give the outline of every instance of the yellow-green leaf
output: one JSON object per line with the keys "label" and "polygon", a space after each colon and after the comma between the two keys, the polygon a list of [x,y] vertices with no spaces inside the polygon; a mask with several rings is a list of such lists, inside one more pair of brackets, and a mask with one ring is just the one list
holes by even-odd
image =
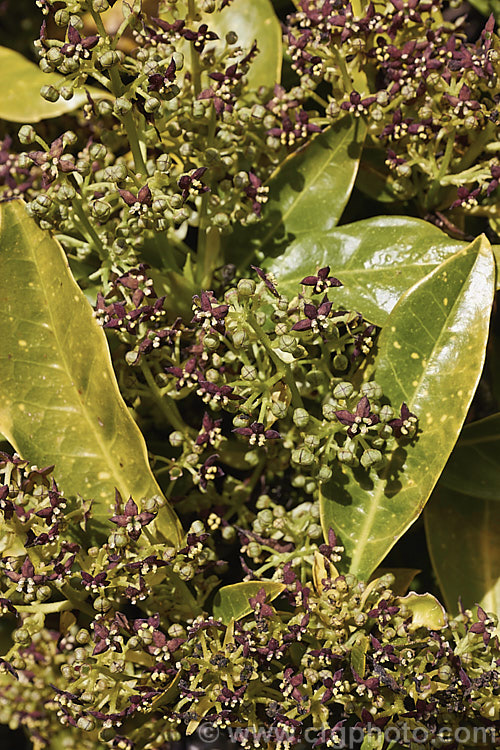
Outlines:
{"label": "yellow-green leaf", "polygon": [[[118,390],[104,333],[94,318],[92,309],[73,278],[61,247],[28,216],[21,201],[0,204],[0,317],[3,333],[0,355],[0,381],[2,385],[2,399],[0,405],[0,429],[19,453],[40,466],[54,463],[56,476],[63,492],[95,500],[94,517],[103,523],[113,512],[115,486],[125,499],[131,494],[137,501],[161,493],[149,467],[145,443]],[[171,543],[180,541],[180,524],[168,503],[161,510],[157,520],[158,528]]]}
{"label": "yellow-green leaf", "polygon": [[[43,73],[36,64],[28,60],[21,54],[11,49],[4,47],[0,47],[0,119],[22,123],[35,123],[45,119],[53,118],[75,110],[87,102],[87,97],[84,89],[79,89],[70,100],[60,99],[54,103],[47,101],[40,96],[40,88],[45,85],[58,86],[64,78],[56,73]],[[93,98],[105,98],[110,96],[109,92],[88,86],[86,88]]]}
{"label": "yellow-green leaf", "polygon": [[375,378],[397,410],[404,401],[419,419],[419,437],[409,445],[395,447],[387,456],[387,465],[376,473],[336,469],[332,480],[321,488],[321,509],[323,530],[326,536],[330,527],[338,533],[346,551],[343,566],[362,578],[368,578],[390,549],[421,513],[457,439],[482,371],[494,290],[494,264],[489,242],[483,236],[440,265],[407,292],[393,310],[380,336]]}
{"label": "yellow-green leaf", "polygon": [[[500,615],[500,501],[462,495],[439,484],[426,507],[424,515],[428,545],[432,562],[447,608],[452,612],[457,612],[459,596],[464,607],[470,608],[479,603],[486,611]],[[500,497],[500,486],[497,491]]]}
{"label": "yellow-green leaf", "polygon": [[[354,184],[365,134],[365,125],[359,120],[348,116],[316,136],[285,160],[269,181],[269,201],[263,206],[262,219],[259,224],[241,228],[229,235],[226,244],[226,256],[236,261],[241,268],[248,268],[254,256],[269,270],[274,271],[274,257],[284,256],[279,260],[280,268],[294,268],[293,263],[297,262],[296,254],[289,258],[289,247],[301,247],[302,240],[307,243],[316,232],[321,236],[336,226],[347,203]],[[307,253],[310,245],[306,244],[303,251]]]}
{"label": "yellow-green leaf", "polygon": [[343,286],[331,290],[329,296],[336,306],[360,311],[367,320],[378,325],[384,325],[390,312],[405,292],[442,262],[465,247],[466,243],[452,239],[430,223],[412,217],[398,216],[378,216],[339,227],[327,227],[323,218],[313,206],[309,205],[310,225],[304,224],[308,231],[300,233],[296,227],[284,254],[269,262],[266,267],[277,277],[279,291],[285,294],[296,294],[302,278],[315,273],[318,268],[330,266],[333,274],[341,280]]}
{"label": "yellow-green leaf", "polygon": [[415,629],[422,627],[432,630],[442,629],[447,624],[446,611],[438,600],[432,595],[428,593],[420,594],[411,592],[405,596],[399,598],[396,602],[399,606],[403,606],[410,611],[411,615],[410,629]]}
{"label": "yellow-green leaf", "polygon": [[214,600],[213,611],[213,616],[228,625],[233,620],[238,620],[249,614],[252,610],[249,599],[256,596],[262,588],[265,590],[267,601],[273,601],[286,587],[278,582],[265,580],[263,581],[252,581],[237,583],[222,587],[217,593]]}

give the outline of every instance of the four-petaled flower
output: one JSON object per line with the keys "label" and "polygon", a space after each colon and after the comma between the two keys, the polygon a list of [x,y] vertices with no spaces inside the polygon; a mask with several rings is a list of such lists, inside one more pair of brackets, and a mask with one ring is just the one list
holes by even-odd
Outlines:
{"label": "four-petaled flower", "polygon": [[223,334],[225,331],[224,319],[228,313],[229,305],[225,304],[219,304],[211,291],[203,291],[200,296],[194,295],[192,308],[195,314],[191,322],[197,324],[201,323],[204,329],[213,329]]}
{"label": "four-petaled flower", "polygon": [[252,265],[251,268],[256,272],[259,277],[264,283],[267,288],[275,297],[279,298],[280,296],[278,291],[274,283],[274,280],[270,274],[267,274],[260,268]]}
{"label": "four-petaled flower", "polygon": [[198,474],[193,479],[194,482],[198,484],[199,488],[204,492],[207,488],[209,482],[215,480],[216,478],[224,476],[224,472],[216,463],[219,456],[218,454],[214,454],[209,456],[200,468]]}
{"label": "four-petaled flower", "polygon": [[379,423],[379,416],[370,412],[370,404],[367,396],[363,396],[358,403],[356,407],[356,411],[352,413],[346,410],[335,411],[335,414],[338,420],[344,425],[348,427],[347,431],[347,435],[352,438],[357,435],[363,435],[367,433],[369,428]]}
{"label": "four-petaled flower", "polygon": [[219,39],[219,37],[214,31],[209,31],[206,23],[201,24],[196,32],[188,29],[185,29],[181,32],[183,37],[189,41],[193,41],[193,46],[196,51],[200,53],[202,52],[207,42],[210,41]]}
{"label": "four-petaled flower", "polygon": [[478,604],[477,611],[478,621],[473,624],[470,628],[470,632],[477,634],[481,634],[485,645],[488,645],[491,638],[491,631],[493,631],[495,626],[494,620],[488,616],[486,612]]}
{"label": "four-petaled flower", "polygon": [[313,287],[312,294],[317,294],[325,292],[329,287],[339,287],[343,285],[337,278],[329,276],[330,271],[330,267],[329,266],[318,269],[317,275],[306,276],[302,279],[301,284]]}
{"label": "four-petaled flower", "polygon": [[202,428],[195,441],[195,445],[200,450],[211,445],[215,445],[220,441],[222,420],[223,419],[213,420],[209,414],[205,412],[202,423]]}
{"label": "four-petaled flower", "polygon": [[127,190],[120,190],[118,191],[121,197],[130,208],[130,214],[145,213],[152,204],[152,195],[149,186],[145,184],[138,192],[136,196],[131,192]]}
{"label": "four-petaled flower", "polygon": [[344,547],[338,544],[336,535],[333,529],[331,527],[328,532],[328,543],[324,543],[319,546],[319,552],[328,559],[333,562],[339,562],[341,559],[341,553],[344,552]]}
{"label": "four-petaled flower", "polygon": [[368,109],[376,100],[376,96],[369,96],[364,98],[357,92],[354,91],[350,93],[349,100],[344,102],[340,105],[341,109],[348,111],[354,114],[355,117],[368,114]]}
{"label": "four-petaled flower", "polygon": [[252,608],[256,614],[260,618],[266,618],[270,617],[275,613],[272,607],[266,603],[266,592],[264,587],[259,590],[255,596],[249,598],[249,603]]}
{"label": "four-petaled flower", "polygon": [[292,326],[292,330],[298,331],[311,330],[316,333],[317,332],[328,327],[328,317],[331,311],[333,302],[328,301],[326,295],[319,306],[309,303],[304,304],[303,311],[306,317],[298,321]]}
{"label": "four-petaled flower", "polygon": [[358,358],[363,355],[367,356],[370,352],[374,344],[374,335],[376,332],[376,327],[373,325],[368,325],[362,333],[354,337],[354,347],[351,356],[351,360],[354,361]]}
{"label": "four-petaled flower", "polygon": [[269,187],[263,185],[261,180],[252,172],[248,172],[249,184],[245,189],[245,193],[252,201],[252,209],[257,216],[261,214],[262,205],[268,201]]}
{"label": "four-petaled flower", "polygon": [[185,202],[191,193],[198,195],[204,193],[210,190],[210,188],[201,182],[201,178],[207,170],[206,166],[195,169],[191,174],[183,174],[178,181],[178,185],[182,192],[182,198]]}
{"label": "four-petaled flower", "polygon": [[94,48],[99,40],[99,36],[95,35],[82,38],[78,31],[70,24],[68,27],[68,41],[60,48],[60,52],[67,57],[88,59],[90,56],[90,50]]}
{"label": "four-petaled flower", "polygon": [[249,438],[250,445],[254,445],[263,446],[267,440],[281,439],[281,435],[278,431],[271,429],[266,429],[262,423],[258,422],[253,422],[250,426],[235,428],[233,432]]}
{"label": "four-petaled flower", "polygon": [[377,606],[368,612],[368,616],[370,617],[379,619],[383,624],[387,623],[391,618],[391,617],[399,612],[399,607],[394,605],[389,605],[388,600],[382,599],[377,605]]}
{"label": "four-petaled flower", "polygon": [[388,424],[391,427],[396,438],[412,438],[416,431],[418,420],[415,414],[411,413],[406,403],[403,403],[400,411],[400,417],[389,421]]}
{"label": "four-petaled flower", "polygon": [[[110,520],[120,528],[124,528],[129,536],[133,541],[137,541],[142,531],[142,527],[150,523],[155,517],[157,513],[147,512],[143,512],[139,513],[137,503],[130,497],[125,506],[123,514],[114,515]],[[118,493],[116,498],[119,498]]]}
{"label": "four-petaled flower", "polygon": [[151,92],[163,93],[168,86],[168,84],[174,81],[176,76],[176,65],[173,57],[164,73],[154,73],[148,77],[148,91]]}

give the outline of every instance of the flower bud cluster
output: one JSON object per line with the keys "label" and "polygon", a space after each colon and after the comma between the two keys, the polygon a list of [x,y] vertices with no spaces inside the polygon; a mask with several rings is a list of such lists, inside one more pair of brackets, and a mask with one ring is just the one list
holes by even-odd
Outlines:
{"label": "flower bud cluster", "polygon": [[[178,482],[184,496],[188,486],[195,491],[184,502],[196,502],[200,490],[215,499],[224,487],[223,502],[238,497],[225,512],[225,520],[236,511],[236,522],[242,512],[240,491],[236,491],[242,469],[254,480],[246,485],[245,502],[249,500],[257,481],[263,483],[268,493],[285,481],[290,484],[297,502],[303,502],[304,494],[315,496],[320,485],[344,468],[359,467],[366,472],[377,472],[384,467],[386,453],[395,447],[395,441],[411,441],[417,430],[417,418],[404,403],[398,413],[389,405],[377,381],[366,381],[355,390],[352,380],[375,346],[377,329],[358,313],[335,307],[335,288],[341,284],[326,267],[303,278],[294,298],[284,297],[269,274],[256,267],[255,278],[241,279],[226,291],[222,300],[209,290],[193,297],[193,317],[188,325],[178,317],[169,325],[159,302],[144,304],[142,290],[134,303],[131,289],[148,283],[143,267],[115,280],[108,296],[123,295],[120,301],[107,305],[99,295],[96,314],[106,328],[118,330],[121,338],[130,348],[122,361],[122,381],[132,378],[134,392],[147,404],[147,392],[163,405],[162,413],[171,429],[169,440],[172,450],[162,460],[173,484]],[[141,364],[127,375],[125,361],[130,365]],[[152,285],[145,290],[154,296]],[[178,406],[182,402],[182,418]]]}
{"label": "flower bud cluster", "polygon": [[[416,199],[427,210],[436,208],[471,209],[480,202],[491,203],[496,195],[500,170],[495,143],[498,117],[500,45],[494,30],[494,17],[489,18],[477,42],[468,41],[458,24],[443,21],[442,2],[435,0],[395,1],[385,4],[369,2],[356,11],[354,4],[346,1],[332,3],[321,0],[305,0],[289,18],[285,30],[285,41],[303,91],[314,93],[320,84],[325,115],[333,122],[347,113],[367,121],[370,146],[385,150],[386,186],[396,200]],[[384,161],[375,159],[379,169]]]}

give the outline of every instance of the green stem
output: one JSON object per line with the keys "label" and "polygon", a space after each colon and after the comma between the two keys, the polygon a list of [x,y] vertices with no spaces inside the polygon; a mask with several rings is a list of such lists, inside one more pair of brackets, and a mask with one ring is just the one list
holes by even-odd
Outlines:
{"label": "green stem", "polygon": [[340,70],[342,77],[346,93],[350,94],[353,90],[352,86],[352,82],[350,77],[344,60],[339,53],[335,48],[333,48],[335,59]]}
{"label": "green stem", "polygon": [[447,171],[453,154],[453,150],[455,143],[455,136],[456,130],[454,127],[448,137],[446,145],[445,152],[435,179],[434,179],[429,191],[426,202],[429,208],[432,204],[432,202],[436,194],[440,187],[441,180]]}
{"label": "green stem", "polygon": [[168,394],[163,394],[158,386],[148,365],[142,360],[140,364],[141,369],[155,401],[166,418],[173,428],[184,434],[188,434],[188,428],[184,422],[179,412],[175,403]]}
{"label": "green stem", "polygon": [[456,170],[460,172],[470,167],[474,163],[485,148],[489,141],[493,139],[497,131],[498,125],[491,122],[488,122],[484,129],[480,132],[478,134],[467,151],[462,158]]}
{"label": "green stem", "polygon": [[253,313],[249,312],[248,321],[256,334],[258,339],[265,349],[268,355],[275,365],[278,371],[282,373],[291,393],[292,398],[292,402],[295,408],[303,408],[303,402],[294,379],[290,368],[283,362],[279,358],[270,346],[266,336],[259,325]]}
{"label": "green stem", "polygon": [[81,204],[81,200],[79,197],[75,197],[72,202],[72,207],[76,216],[77,216],[82,228],[81,230],[88,242],[95,250],[102,261],[106,258],[100,239],[96,231],[91,225],[85,212]]}

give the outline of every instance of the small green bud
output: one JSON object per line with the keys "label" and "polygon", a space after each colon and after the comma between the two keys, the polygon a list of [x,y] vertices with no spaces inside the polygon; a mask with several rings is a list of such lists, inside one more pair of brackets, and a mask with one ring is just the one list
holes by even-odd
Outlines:
{"label": "small green bud", "polygon": [[337,409],[332,403],[328,402],[322,405],[322,413],[324,418],[330,421],[336,419],[335,413]]}
{"label": "small green bud", "polygon": [[13,631],[12,637],[15,643],[26,645],[31,642],[31,637],[29,632],[26,628],[22,627]]}
{"label": "small green bud", "polygon": [[77,634],[76,636],[76,640],[80,645],[84,645],[90,642],[90,633],[85,629],[80,629]]}
{"label": "small green bud", "polygon": [[269,509],[264,509],[258,512],[258,517],[261,523],[264,528],[271,525],[273,523],[274,517],[273,512]]}
{"label": "small green bud", "polygon": [[98,62],[102,69],[110,69],[115,66],[122,62],[123,58],[123,54],[116,50],[108,50],[98,57]]}
{"label": "small green bud", "polygon": [[87,159],[78,159],[75,164],[75,168],[78,173],[84,176],[88,175],[91,170],[91,165]]}
{"label": "small green bud", "polygon": [[[163,173],[168,173],[170,169],[171,161],[171,157],[167,154],[162,154],[157,158],[155,166],[157,170]],[[180,206],[175,206],[176,209]]]}
{"label": "small green bud", "polygon": [[46,100],[53,103],[57,102],[59,98],[59,92],[54,86],[50,85],[43,85],[40,90],[40,95]]}
{"label": "small green bud", "polygon": [[319,481],[322,482],[326,482],[330,480],[332,476],[332,471],[330,467],[326,466],[321,466],[318,472],[317,476]]}
{"label": "small green bud", "polygon": [[305,428],[309,422],[310,417],[308,411],[302,408],[296,408],[293,413],[293,421],[296,426],[300,428]]}
{"label": "small green bud", "polygon": [[220,337],[217,332],[213,331],[204,336],[203,343],[204,348],[210,351],[215,351],[219,347],[220,343]]}
{"label": "small green bud", "polygon": [[267,111],[264,106],[260,105],[261,104],[257,104],[253,106],[251,110],[251,114],[254,119],[260,120],[264,118],[267,113]]}
{"label": "small green bud", "polygon": [[233,419],[233,423],[236,428],[242,427],[246,427],[248,426],[250,422],[250,418],[246,415],[241,414],[237,414]]}
{"label": "small green bud", "polygon": [[95,610],[102,613],[106,612],[110,610],[112,606],[112,602],[108,599],[104,597],[97,597],[94,601],[93,606]]}
{"label": "small green bud", "polygon": [[42,57],[39,61],[38,65],[39,65],[40,70],[44,73],[52,73],[54,69],[54,66],[50,64],[48,60],[44,57]]}
{"label": "small green bud", "polygon": [[169,203],[171,208],[175,210],[180,208],[183,204],[183,200],[181,196],[177,194],[173,194],[169,199]]}
{"label": "small green bud", "polygon": [[27,145],[32,144],[35,140],[36,136],[36,132],[32,125],[23,125],[20,129],[18,133],[18,138],[22,145]]}
{"label": "small green bud", "polygon": [[169,440],[170,444],[174,447],[181,447],[184,441],[184,437],[183,434],[179,431],[173,431],[169,436]]}
{"label": "small green bud", "polygon": [[118,116],[123,116],[129,113],[132,109],[132,103],[128,100],[123,97],[120,97],[115,100],[113,108],[114,113]]}
{"label": "small green bud", "polygon": [[47,52],[46,56],[46,60],[49,62],[52,67],[56,67],[63,61],[64,57],[58,47],[51,47]]}
{"label": "small green bud", "polygon": [[51,595],[51,590],[49,586],[43,585],[45,586],[40,586],[36,591],[36,599],[41,602],[45,601],[49,599]]}
{"label": "small green bud", "polygon": [[349,465],[354,465],[357,461],[355,456],[353,450],[343,447],[338,450],[337,455],[339,462]]}
{"label": "small green bud", "polygon": [[309,466],[313,464],[315,459],[314,454],[305,447],[293,450],[291,457],[292,462],[304,466]]}
{"label": "small green bud", "polygon": [[378,399],[382,397],[383,393],[383,389],[379,384],[374,381],[368,381],[370,382],[363,383],[360,388],[360,393],[370,399]]}
{"label": "small green bud", "polygon": [[246,462],[247,463],[251,466],[256,466],[259,462],[259,452],[257,451],[249,451],[245,454],[244,458]]}
{"label": "small green bud", "polygon": [[57,26],[64,27],[68,26],[70,18],[70,15],[67,9],[60,9],[55,12],[54,19]]}
{"label": "small green bud", "polygon": [[97,102],[97,109],[100,116],[106,117],[112,114],[113,110],[113,106],[112,102],[106,99]]}
{"label": "small green bud", "polygon": [[288,408],[285,402],[279,401],[273,401],[271,404],[271,411],[273,415],[279,419],[283,419],[287,414]]}
{"label": "small green bud", "polygon": [[338,383],[335,387],[333,391],[333,397],[340,400],[343,399],[347,399],[353,394],[354,390],[353,384],[347,381],[343,381],[345,382]]}
{"label": "small green bud", "polygon": [[92,731],[95,729],[96,725],[95,721],[92,717],[88,716],[80,716],[77,721],[77,726],[80,730],[85,731]]}
{"label": "small green bud", "polygon": [[259,558],[259,557],[261,553],[261,549],[260,545],[256,542],[253,541],[248,544],[247,549],[247,553],[251,558],[255,559]]}
{"label": "small green bud", "polygon": [[39,194],[36,198],[31,204],[32,209],[34,213],[38,216],[43,216],[48,213],[52,206],[52,200],[47,195],[43,194]]}
{"label": "small green bud", "polygon": [[362,466],[366,468],[372,467],[376,467],[382,463],[383,457],[380,451],[376,449],[371,448],[364,451],[361,457],[360,461]]}
{"label": "small green bud", "polygon": [[271,504],[271,498],[266,494],[262,495],[260,495],[256,502],[256,508],[259,510],[266,509],[264,508],[269,508]]}
{"label": "small green bud", "polygon": [[108,0],[92,0],[92,10],[97,13],[103,13],[107,10],[108,10],[110,6],[109,5]]}
{"label": "small green bud", "polygon": [[241,279],[238,283],[237,287],[238,293],[240,297],[250,297],[255,294],[256,284],[254,279]]}
{"label": "small green bud", "polygon": [[111,211],[111,205],[105,201],[100,199],[93,202],[90,207],[90,212],[93,217],[94,218],[100,221],[105,221],[109,218]]}
{"label": "small green bud", "polygon": [[380,408],[379,415],[380,421],[386,423],[394,418],[394,412],[393,408],[389,405],[384,405]]}
{"label": "small green bud", "polygon": [[312,524],[308,527],[307,532],[307,536],[312,539],[318,539],[322,537],[322,529],[320,525],[316,524]]}
{"label": "small green bud", "polygon": [[238,41],[238,37],[237,33],[233,31],[230,31],[226,34],[225,39],[227,44],[230,45],[235,45]]}
{"label": "small green bud", "polygon": [[241,378],[248,381],[252,381],[256,380],[258,376],[258,372],[256,367],[251,364],[243,365],[240,372]]}
{"label": "small green bud", "polygon": [[287,333],[280,336],[278,340],[279,348],[283,351],[292,354],[297,351],[298,343],[296,339],[293,335]]}
{"label": "small green bud", "polygon": [[231,543],[236,539],[236,530],[231,526],[224,526],[221,531],[221,535],[224,541]]}
{"label": "small green bud", "polygon": [[334,357],[332,362],[334,369],[341,371],[346,370],[349,364],[348,358],[343,354],[336,354]]}
{"label": "small green bud", "polygon": [[304,437],[304,442],[306,446],[312,450],[314,450],[319,447],[321,441],[320,440],[319,436],[315,434],[309,434]]}

